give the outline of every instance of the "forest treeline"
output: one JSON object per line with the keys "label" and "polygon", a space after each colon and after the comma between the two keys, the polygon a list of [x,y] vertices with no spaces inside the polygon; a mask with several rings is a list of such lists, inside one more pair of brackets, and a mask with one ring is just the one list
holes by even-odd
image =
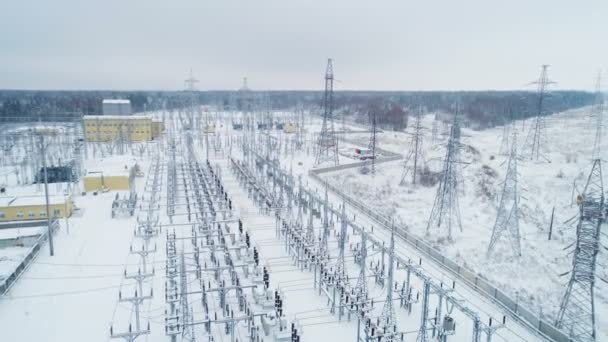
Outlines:
{"label": "forest treeline", "polygon": [[[375,113],[379,125],[384,128],[399,130],[407,127],[410,116],[417,111],[443,113],[439,118],[448,119],[449,114],[458,109],[463,116],[466,124],[474,128],[484,128],[502,124],[512,118],[519,119],[534,116],[538,113],[538,96],[535,92],[525,91],[429,91],[411,92],[337,91],[334,97],[334,113],[337,121],[343,119],[367,123],[370,113]],[[126,98],[130,100],[134,112],[180,108],[191,102],[191,94],[181,91],[52,91],[0,90],[0,121],[5,122],[46,121],[63,121],[78,118],[82,115],[101,114],[101,101],[106,98]],[[252,91],[248,92],[228,91],[202,91],[194,93],[195,100],[202,105],[216,105],[226,110],[241,109],[247,106],[259,111],[302,109],[308,113],[321,114],[322,91]],[[544,101],[542,114],[546,115],[591,104],[595,95],[582,91],[555,91],[548,93]]]}

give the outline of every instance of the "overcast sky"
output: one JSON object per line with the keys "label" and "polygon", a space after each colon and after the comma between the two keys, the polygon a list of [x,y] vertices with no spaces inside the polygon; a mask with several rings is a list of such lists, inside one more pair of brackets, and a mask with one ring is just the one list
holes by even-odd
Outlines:
{"label": "overcast sky", "polygon": [[157,0],[3,0],[0,9],[0,89],[183,89],[190,67],[200,82],[197,87],[202,90],[239,88],[243,76],[248,76],[251,89],[322,89],[326,59],[331,56],[335,61],[336,89],[401,90],[436,90],[527,89],[527,83],[536,78],[541,64],[550,64],[549,74],[559,89],[592,89],[597,71],[608,67],[608,0],[445,0],[441,1],[425,0]]}

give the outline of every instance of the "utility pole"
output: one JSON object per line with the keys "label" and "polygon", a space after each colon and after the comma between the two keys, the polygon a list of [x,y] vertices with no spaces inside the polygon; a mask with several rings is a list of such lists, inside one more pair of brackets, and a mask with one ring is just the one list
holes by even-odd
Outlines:
{"label": "utility pole", "polygon": [[45,197],[46,213],[48,230],[49,248],[50,252],[50,256],[54,256],[53,231],[51,223],[50,209],[48,187],[47,167],[46,158],[46,145],[44,141],[44,134],[48,132],[42,130],[38,130],[37,132],[39,139],[41,157],[43,169],[45,188]]}

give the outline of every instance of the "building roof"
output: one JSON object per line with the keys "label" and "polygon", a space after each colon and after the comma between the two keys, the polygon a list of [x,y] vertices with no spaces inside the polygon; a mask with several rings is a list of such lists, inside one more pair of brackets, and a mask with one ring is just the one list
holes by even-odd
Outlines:
{"label": "building roof", "polygon": [[125,159],[124,156],[110,156],[105,158],[91,159],[85,161],[85,168],[88,173],[84,176],[89,178],[99,177],[103,174],[104,177],[111,176],[128,176],[131,169],[140,160],[136,158],[129,158]]}
{"label": "building roof", "polygon": [[[13,207],[32,206],[45,205],[46,201],[45,196],[0,196],[0,208]],[[49,197],[49,204],[52,205],[64,204],[66,200],[66,196],[54,195]]]}
{"label": "building roof", "polygon": [[128,99],[105,99],[101,102],[104,104],[130,104],[130,100]]}
{"label": "building roof", "polygon": [[26,237],[35,236],[43,234],[46,230],[46,225],[36,227],[21,228],[5,229],[0,229],[0,240],[15,239],[21,237]]}
{"label": "building roof", "polygon": [[131,120],[138,120],[151,119],[151,115],[86,115],[82,118],[85,120],[110,119],[117,119],[124,120],[122,119]]}

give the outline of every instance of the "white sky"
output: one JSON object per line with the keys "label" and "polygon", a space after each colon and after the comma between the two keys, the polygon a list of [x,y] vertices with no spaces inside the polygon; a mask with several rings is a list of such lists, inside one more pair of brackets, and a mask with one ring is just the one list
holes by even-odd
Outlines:
{"label": "white sky", "polygon": [[251,89],[320,89],[327,57],[335,58],[336,89],[393,90],[439,90],[528,89],[527,83],[536,78],[541,64],[550,64],[549,77],[557,82],[556,89],[592,89],[597,71],[608,67],[608,0],[442,0],[413,1],[405,0],[105,0],[90,1],[74,0],[3,0],[0,9],[0,89],[182,89],[190,67],[200,82],[197,87],[202,90],[239,88],[242,76],[248,76]]}

